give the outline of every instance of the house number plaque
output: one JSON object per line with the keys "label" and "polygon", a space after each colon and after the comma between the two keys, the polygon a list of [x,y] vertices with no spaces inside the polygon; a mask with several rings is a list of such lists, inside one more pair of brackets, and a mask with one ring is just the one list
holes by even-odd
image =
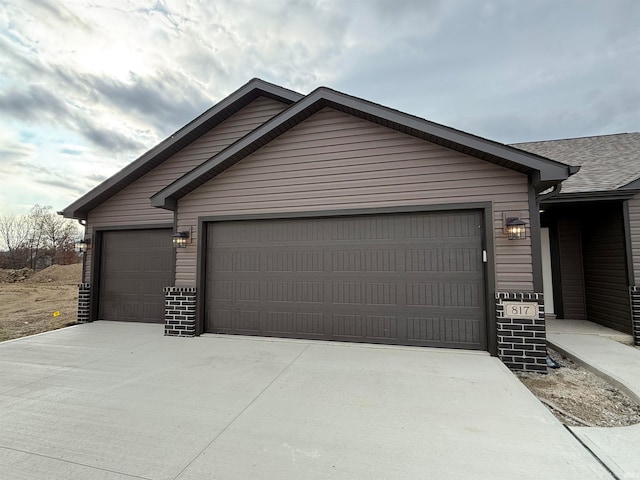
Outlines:
{"label": "house number plaque", "polygon": [[504,316],[510,318],[518,318],[533,319],[538,318],[538,303],[534,302],[503,302]]}

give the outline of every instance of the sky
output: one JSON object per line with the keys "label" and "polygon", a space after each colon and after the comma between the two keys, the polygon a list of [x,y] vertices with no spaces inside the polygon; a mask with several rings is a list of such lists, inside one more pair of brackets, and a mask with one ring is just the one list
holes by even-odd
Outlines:
{"label": "sky", "polygon": [[322,85],[499,142],[510,143],[640,131],[640,1],[634,0],[54,0],[0,0],[0,214],[23,214],[36,204],[61,210],[255,76],[305,94]]}

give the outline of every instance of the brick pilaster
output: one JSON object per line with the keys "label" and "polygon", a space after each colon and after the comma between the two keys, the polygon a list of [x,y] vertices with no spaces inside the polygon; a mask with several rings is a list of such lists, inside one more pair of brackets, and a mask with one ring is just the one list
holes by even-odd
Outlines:
{"label": "brick pilaster", "polygon": [[[543,373],[547,372],[546,358],[547,354],[546,335],[543,294],[524,292],[500,292],[495,294],[496,304],[498,347],[498,356],[511,370],[534,371]],[[513,302],[517,303],[532,302],[538,305],[537,313],[534,318],[511,318],[505,310],[503,302]]]}
{"label": "brick pilaster", "polygon": [[165,335],[170,336],[195,336],[195,327],[196,287],[164,287],[165,299]]}
{"label": "brick pilaster", "polygon": [[91,283],[79,283],[78,286],[78,302],[77,319],[77,323],[87,323],[91,321],[90,316],[90,305]]}
{"label": "brick pilaster", "polygon": [[640,287],[636,286],[630,287],[630,291],[632,314],[632,331],[635,345],[640,346]]}

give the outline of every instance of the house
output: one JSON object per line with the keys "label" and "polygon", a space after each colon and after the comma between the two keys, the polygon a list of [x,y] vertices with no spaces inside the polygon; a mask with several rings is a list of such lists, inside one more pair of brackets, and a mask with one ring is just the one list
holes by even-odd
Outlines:
{"label": "house", "polygon": [[585,319],[633,335],[636,343],[640,343],[640,296],[636,284],[636,278],[640,277],[640,133],[625,133],[620,134],[516,144],[515,147],[572,165],[581,165],[580,172],[557,186],[559,191],[541,200],[542,249],[545,302],[545,313],[565,319]]}
{"label": "house", "polygon": [[255,78],[65,209],[64,216],[85,222],[89,248],[79,300],[79,321],[118,320],[164,323],[165,335],[191,336],[206,332],[488,350],[514,369],[546,371],[546,350],[539,214],[539,198],[578,171],[577,167],[466,133],[321,86],[305,96]]}

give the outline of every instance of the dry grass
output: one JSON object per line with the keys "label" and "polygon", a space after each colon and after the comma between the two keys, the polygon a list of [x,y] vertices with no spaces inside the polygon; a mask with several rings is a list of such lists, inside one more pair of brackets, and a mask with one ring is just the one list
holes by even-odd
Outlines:
{"label": "dry grass", "polygon": [[[75,324],[77,317],[77,305],[78,285],[81,274],[81,266],[77,265],[60,266],[56,265],[35,274],[23,281],[12,283],[0,283],[0,341],[3,341],[24,336],[56,329]],[[59,316],[54,316],[54,312],[60,312]]]}

